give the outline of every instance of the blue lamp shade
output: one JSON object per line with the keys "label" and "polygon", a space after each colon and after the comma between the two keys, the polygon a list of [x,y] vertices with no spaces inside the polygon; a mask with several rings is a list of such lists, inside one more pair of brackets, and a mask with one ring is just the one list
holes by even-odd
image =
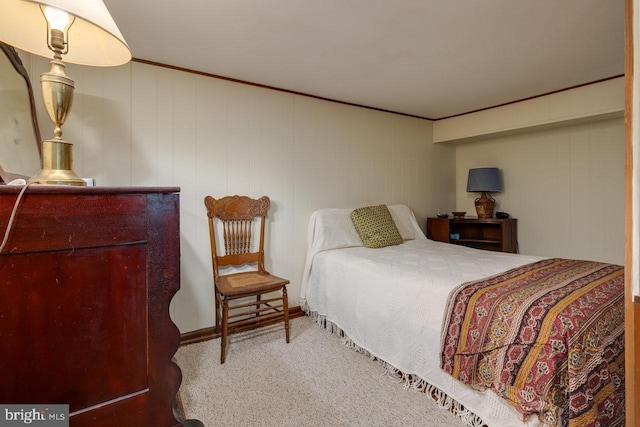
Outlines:
{"label": "blue lamp shade", "polygon": [[489,167],[485,168],[479,168],[469,169],[467,187],[466,192],[497,192],[502,191],[502,183],[499,170],[498,168],[492,168]]}

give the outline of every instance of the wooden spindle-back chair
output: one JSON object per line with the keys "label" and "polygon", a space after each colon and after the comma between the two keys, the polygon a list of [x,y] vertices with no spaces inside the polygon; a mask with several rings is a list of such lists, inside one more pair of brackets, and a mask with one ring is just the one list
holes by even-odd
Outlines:
{"label": "wooden spindle-back chair", "polygon": [[[217,199],[207,195],[204,200],[208,216],[215,291],[215,310],[216,332],[221,334],[221,363],[225,363],[227,338],[229,333],[250,329],[279,321],[284,321],[286,341],[289,344],[289,316],[287,292],[286,286],[290,281],[271,274],[264,268],[264,234],[266,217],[270,204],[269,198],[265,196],[255,200],[245,196],[234,195]],[[221,275],[220,268],[241,266],[246,264],[255,264],[258,269]],[[219,255],[216,243],[216,224],[219,220],[221,224],[221,239],[224,244],[224,253]],[[259,218],[258,251],[254,250],[254,238],[257,234],[252,230],[257,226],[255,218]],[[255,296],[255,302],[236,302],[235,300]],[[273,293],[281,291],[280,295],[263,298],[263,294]],[[230,309],[235,311],[229,314]]]}

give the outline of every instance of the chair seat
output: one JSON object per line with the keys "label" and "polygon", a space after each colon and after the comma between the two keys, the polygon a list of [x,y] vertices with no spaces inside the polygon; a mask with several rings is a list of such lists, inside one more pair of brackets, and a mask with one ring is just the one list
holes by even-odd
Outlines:
{"label": "chair seat", "polygon": [[273,275],[254,271],[249,272],[243,272],[220,276],[216,284],[220,293],[230,298],[247,296],[270,292],[282,289],[282,287],[289,283],[289,280]]}

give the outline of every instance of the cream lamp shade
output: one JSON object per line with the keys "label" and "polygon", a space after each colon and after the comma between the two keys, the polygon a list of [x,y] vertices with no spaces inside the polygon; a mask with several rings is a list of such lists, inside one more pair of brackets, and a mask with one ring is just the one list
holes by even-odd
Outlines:
{"label": "cream lamp shade", "polygon": [[102,0],[2,0],[2,9],[0,15],[0,40],[8,44],[34,54],[46,57],[53,57],[50,71],[41,75],[42,96],[45,108],[54,126],[54,138],[42,141],[42,167],[39,173],[29,179],[28,184],[83,186],[87,184],[72,169],[73,158],[72,153],[73,144],[62,139],[62,126],[65,122],[72,106],[75,86],[73,79],[66,75],[64,61],[87,66],[117,66],[127,63],[131,58],[130,50]]}
{"label": "cream lamp shade", "polygon": [[47,44],[47,22],[43,14],[41,6],[50,6],[67,12],[76,18],[68,30],[69,46],[68,51],[64,56],[65,62],[93,66],[118,66],[126,63],[132,58],[128,46],[102,0],[2,0],[2,13],[0,13],[0,39],[6,43],[31,53],[46,57],[51,57],[52,53]]}

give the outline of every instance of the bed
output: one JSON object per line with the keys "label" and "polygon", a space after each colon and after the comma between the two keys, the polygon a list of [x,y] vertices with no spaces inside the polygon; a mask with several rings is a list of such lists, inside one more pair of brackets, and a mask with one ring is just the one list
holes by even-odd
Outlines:
{"label": "bed", "polygon": [[[310,216],[307,257],[301,288],[301,306],[317,323],[343,337],[346,344],[381,361],[389,373],[405,381],[406,386],[430,393],[442,407],[454,410],[466,425],[517,426],[563,425],[568,423],[567,411],[524,415],[494,389],[465,384],[445,371],[441,365],[448,340],[442,332],[443,324],[449,325],[451,312],[455,311],[449,299],[465,283],[472,283],[536,263],[550,263],[547,258],[478,250],[429,240],[424,235],[410,209],[403,205],[389,205],[388,209],[403,239],[402,244],[375,249],[365,248],[349,217],[353,209],[321,209]],[[608,376],[609,390],[615,388],[616,405],[607,407],[618,414],[624,410],[623,349],[621,354],[616,354],[617,370]],[[623,342],[623,298],[621,294],[610,304],[617,309],[609,316],[608,335],[618,335],[617,343]],[[617,283],[613,293],[623,294],[623,284]],[[620,425],[620,416],[612,416],[610,425]]]}

